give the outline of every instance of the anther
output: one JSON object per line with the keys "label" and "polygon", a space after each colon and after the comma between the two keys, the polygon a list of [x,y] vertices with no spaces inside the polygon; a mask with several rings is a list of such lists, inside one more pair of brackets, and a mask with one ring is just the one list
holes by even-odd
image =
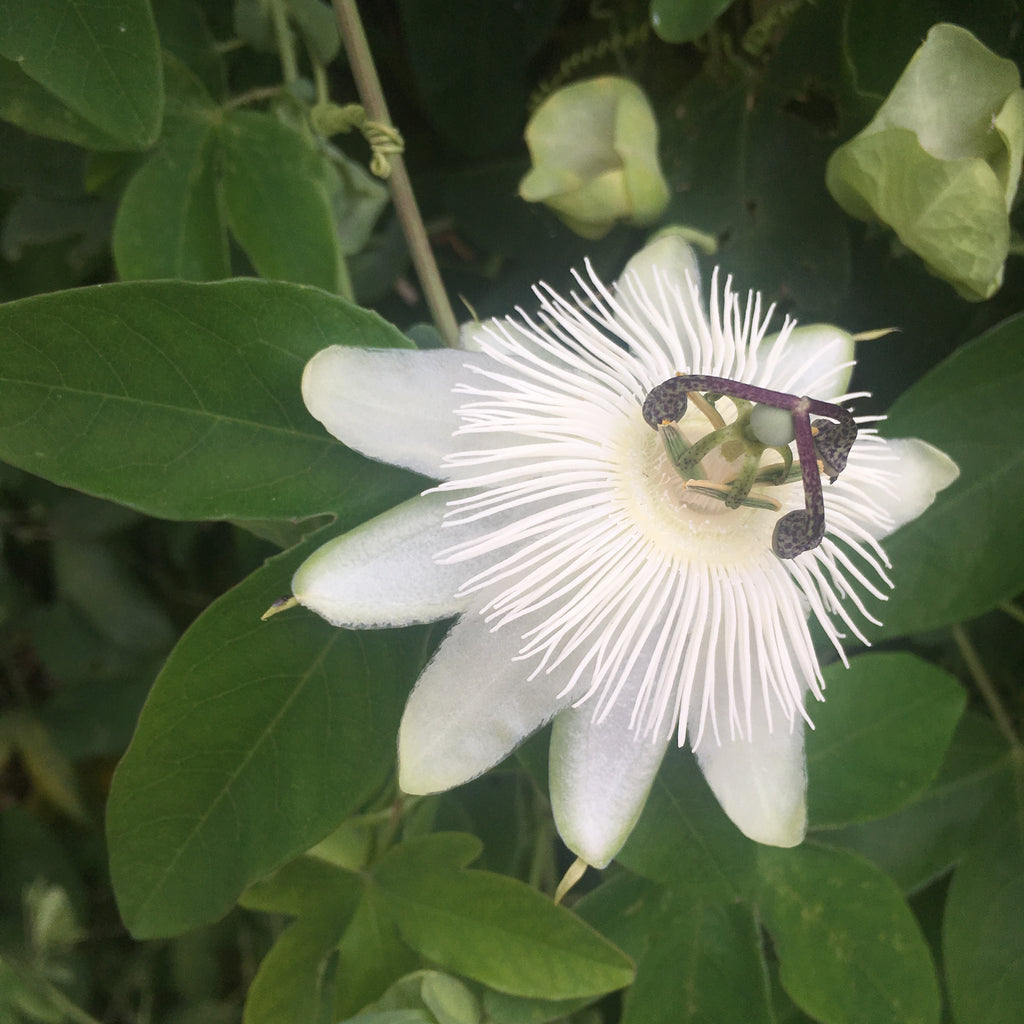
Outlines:
{"label": "anther", "polygon": [[[719,498],[730,508],[780,506],[772,499],[749,498],[754,483],[783,483],[789,479],[793,458],[788,446],[795,438],[805,498],[805,508],[785,514],[774,526],[772,545],[778,558],[792,558],[821,544],[825,529],[824,506],[820,477],[824,472],[833,484],[845,467],[858,431],[852,414],[841,406],[714,376],[678,374],[651,389],[645,399],[642,412],[646,422],[661,433],[670,458],[688,488]],[[702,480],[698,485],[692,481],[701,476],[700,461],[715,447],[735,444],[737,424],[743,424],[746,452],[743,469],[728,486]],[[675,437],[670,443],[668,427],[685,416],[688,400],[694,401],[716,428],[691,446],[673,429]],[[720,415],[700,393],[729,397],[735,403],[739,420],[727,427]],[[779,451],[783,464],[760,470],[760,458],[767,447]],[[810,423],[810,413],[825,417]]]}

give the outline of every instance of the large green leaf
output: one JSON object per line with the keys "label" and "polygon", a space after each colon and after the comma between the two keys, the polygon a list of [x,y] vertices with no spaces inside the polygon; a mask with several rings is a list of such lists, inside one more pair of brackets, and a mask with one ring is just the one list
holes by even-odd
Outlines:
{"label": "large green leaf", "polygon": [[[1005,740],[987,717],[969,713],[961,719],[939,776],[922,797],[888,817],[817,834],[820,841],[850,849],[868,858],[893,878],[905,893],[917,890],[944,872],[961,857],[972,842],[976,822],[1006,772],[1007,748]],[[815,786],[812,775],[811,791]]]}
{"label": "large green leaf", "polygon": [[524,0],[518,3],[481,3],[477,0],[446,0],[443,18],[432,5],[412,0],[401,0],[399,7],[406,42],[419,93],[437,129],[461,151],[480,155],[512,142],[520,133],[525,121],[531,58],[559,17],[562,4],[553,0]]}
{"label": "large green leaf", "polygon": [[617,859],[632,870],[695,900],[702,899],[712,902],[731,902],[748,894],[753,884],[756,846],[740,833],[721,809],[691,756],[686,751],[670,750],[663,763],[640,819]]}
{"label": "large green leaf", "polygon": [[645,955],[639,960],[636,981],[626,995],[622,1024],[774,1024],[759,923],[748,903],[725,906],[674,898],[652,925],[653,938]]}
{"label": "large green leaf", "polygon": [[633,978],[632,964],[619,950],[563,907],[557,906],[540,892],[512,878],[485,871],[465,870],[460,866],[477,856],[480,844],[471,836],[458,836],[462,848],[453,845],[451,835],[441,834],[405,842],[380,861],[373,876],[406,941],[430,960],[502,992],[529,997],[560,999],[601,994],[627,985]]}
{"label": "large green leaf", "polygon": [[1005,55],[1010,49],[1017,12],[1014,7],[997,3],[963,3],[959,0],[917,0],[895,4],[888,0],[850,0],[844,5],[841,31],[846,75],[859,93],[872,98],[876,106],[890,90],[931,27],[940,22],[952,22],[969,30],[990,48]]}
{"label": "large green leaf", "polygon": [[778,955],[782,985],[797,1005],[822,1024],[938,1024],[940,1014],[938,985],[928,948],[917,924],[892,880],[852,853],[805,844],[790,851],[761,846],[757,863],[762,881],[759,902]]}
{"label": "large green leaf", "polygon": [[944,960],[951,1004],[957,1024],[1017,1024],[1024,1002],[1024,809],[1021,796],[1023,780],[1019,760],[1013,787],[1007,786],[990,808],[982,827],[975,832],[976,844],[959,867],[950,887],[943,927]]}
{"label": "large green leaf", "polygon": [[810,123],[787,114],[777,103],[765,101],[752,105],[746,81],[725,90],[708,76],[697,78],[681,95],[673,117],[662,117],[662,151],[666,153],[665,169],[673,191],[665,221],[690,225],[714,236],[720,243],[716,257],[744,288],[759,288],[772,300],[796,301],[802,319],[833,316],[851,278],[849,244],[845,217],[825,190],[823,177],[829,145]]}
{"label": "large green leaf", "polygon": [[669,890],[643,877],[615,867],[603,873],[599,884],[581,897],[574,907],[575,912],[609,939],[636,961],[641,959],[654,936],[653,927],[670,898]]}
{"label": "large green leaf", "polygon": [[167,518],[297,518],[331,510],[364,518],[415,492],[417,482],[408,474],[367,461],[335,442],[305,411],[299,390],[303,365],[317,350],[333,343],[389,347],[409,345],[402,335],[375,315],[315,289],[264,281],[241,280],[213,284],[137,283],[104,286],[30,298],[0,307],[0,459],[54,481]]}
{"label": "large green leaf", "polygon": [[226,114],[219,132],[223,148],[223,195],[230,229],[262,277],[315,285],[333,292],[339,291],[341,256],[327,180],[327,163],[303,130],[281,121],[274,115],[234,109]]}
{"label": "large green leaf", "polygon": [[379,788],[393,762],[397,726],[402,704],[422,660],[423,630],[355,633],[334,628],[300,608],[260,622],[260,613],[289,589],[291,574],[317,543],[314,538],[273,560],[211,606],[186,633],[155,684],[133,740],[116,773],[109,800],[107,825],[113,882],[124,921],[137,936],[171,935],[213,920],[226,912],[244,888],[318,841]]}
{"label": "large green leaf", "polygon": [[346,924],[345,909],[325,902],[317,913],[295,920],[280,936],[264,958],[248,992],[243,1019],[244,1024],[330,1024],[334,1019],[335,974],[337,967],[337,944]]}
{"label": "large green leaf", "polygon": [[[0,55],[9,61],[2,76],[0,115],[30,131],[102,149],[142,149],[153,143],[159,131],[163,104],[159,43],[148,0],[34,0],[0,5]],[[61,125],[61,107],[68,111]]]}
{"label": "large green leaf", "polygon": [[893,812],[924,791],[940,767],[967,698],[956,679],[912,654],[891,654],[868,654],[852,659],[848,671],[838,662],[825,669],[826,702],[809,708],[817,727],[807,735],[808,815],[811,827],[830,827],[878,817]]}
{"label": "large green leaf", "polygon": [[944,450],[960,466],[961,478],[940,494],[930,509],[884,543],[892,563],[896,594],[884,610],[884,627],[874,632],[887,637],[932,629],[979,615],[1024,589],[1024,546],[1020,542],[1020,511],[1024,506],[1024,404],[1019,399],[1024,387],[1024,315],[1017,315],[975,339],[944,361],[910,389],[893,405],[883,429],[889,437],[918,436]]}

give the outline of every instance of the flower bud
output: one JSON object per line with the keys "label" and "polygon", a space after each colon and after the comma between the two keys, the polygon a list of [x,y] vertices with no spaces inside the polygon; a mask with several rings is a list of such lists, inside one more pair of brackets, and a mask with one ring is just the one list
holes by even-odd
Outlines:
{"label": "flower bud", "polygon": [[988,298],[1000,287],[1010,239],[1009,213],[1019,182],[1024,144],[1024,94],[1016,65],[995,55],[966,30],[951,24],[935,24],[867,128],[833,153],[826,171],[827,188],[850,215],[865,220],[877,219],[893,228],[903,244],[921,257],[931,272],[953,284],[961,295],[974,301]]}
{"label": "flower bud", "polygon": [[520,182],[519,195],[528,202],[544,202],[576,233],[588,239],[601,239],[620,219],[637,226],[652,225],[667,207],[669,192],[657,158],[657,124],[644,92],[635,84],[620,77],[600,77],[571,85],[554,93],[537,109],[526,128],[525,136],[534,166]]}

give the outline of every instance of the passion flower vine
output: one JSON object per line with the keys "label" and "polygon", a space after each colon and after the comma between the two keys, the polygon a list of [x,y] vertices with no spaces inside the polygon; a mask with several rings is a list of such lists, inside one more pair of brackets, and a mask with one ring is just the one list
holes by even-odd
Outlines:
{"label": "passion flower vine", "polygon": [[539,285],[539,311],[467,329],[465,351],[365,350],[334,345],[312,358],[302,379],[305,404],[336,438],[371,457],[407,467],[442,481],[434,488],[325,545],[300,568],[292,583],[296,600],[340,627],[370,628],[458,618],[416,684],[405,709],[398,740],[399,785],[412,795],[443,791],[481,775],[551,718],[550,785],[555,822],[564,841],[585,862],[602,867],[615,856],[637,820],[668,743],[688,741],[718,801],[736,825],[755,841],[780,846],[799,844],[806,830],[805,694],[823,700],[823,681],[807,622],[813,616],[840,655],[849,635],[866,643],[859,622],[874,621],[864,596],[883,600],[890,586],[881,539],[923,511],[958,472],[948,457],[919,439],[887,440],[848,410],[854,339],[831,325],[798,328],[788,319],[772,338],[759,294],[742,298],[714,274],[705,313],[693,251],[678,235],[665,235],[635,256],[614,288],[604,286],[588,265],[570,299]]}

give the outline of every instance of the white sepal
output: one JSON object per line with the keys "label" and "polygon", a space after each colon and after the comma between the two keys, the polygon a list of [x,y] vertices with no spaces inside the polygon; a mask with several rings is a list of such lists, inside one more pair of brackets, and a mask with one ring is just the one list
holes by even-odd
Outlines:
{"label": "white sepal", "polygon": [[549,781],[553,814],[559,833],[568,847],[590,865],[600,868],[606,866],[622,847],[638,819],[666,749],[667,736],[641,736],[629,728],[632,702],[620,699],[603,721],[595,722],[592,703],[560,712],[553,725],[549,764]]}
{"label": "white sepal", "polygon": [[865,519],[864,526],[876,539],[882,539],[903,525],[917,518],[934,502],[937,493],[956,481],[960,469],[949,456],[926,442],[916,438],[900,438],[884,441],[884,449],[875,444],[868,454],[874,463],[862,472],[860,462],[851,463],[851,483],[855,483],[862,500],[873,504],[885,513],[887,520],[884,524]]}
{"label": "white sepal", "polygon": [[782,847],[796,846],[803,840],[806,830],[806,772],[804,750],[803,719],[796,715],[793,724],[777,716],[770,730],[767,723],[763,701],[755,701],[752,706],[751,737],[723,737],[720,744],[711,736],[706,736],[695,752],[700,768],[723,809],[739,830],[752,840],[767,845]]}
{"label": "white sepal", "polygon": [[466,366],[486,359],[479,354],[446,349],[421,351],[398,349],[367,349],[334,345],[318,353],[307,363],[302,380],[302,394],[309,412],[343,443],[369,457],[419,472],[436,479],[443,479],[442,459],[454,449],[452,438],[460,423],[454,409],[458,403],[452,393],[455,383],[469,376]]}
{"label": "white sepal", "polygon": [[441,545],[441,524],[446,505],[443,494],[427,494],[404,503],[322,546],[302,564],[292,580],[294,598],[333,624],[353,628],[391,627],[436,621],[462,612],[467,602],[455,594],[466,573],[465,566],[435,564],[432,555]]}
{"label": "white sepal", "polygon": [[456,623],[415,685],[405,709],[398,737],[399,785],[405,792],[418,795],[443,791],[473,779],[505,758],[510,752],[565,705],[566,699],[556,700],[557,683],[544,674],[530,682],[522,662],[513,660],[523,644],[516,629],[502,629],[492,633],[484,619],[471,611]]}

